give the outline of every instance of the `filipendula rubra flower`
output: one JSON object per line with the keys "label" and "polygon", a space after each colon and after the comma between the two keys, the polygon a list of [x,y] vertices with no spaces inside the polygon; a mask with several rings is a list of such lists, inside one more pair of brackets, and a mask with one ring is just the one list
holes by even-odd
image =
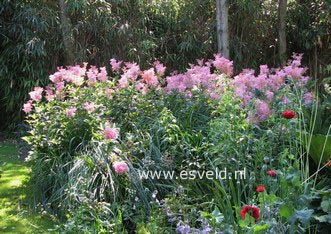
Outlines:
{"label": "filipendula rubra flower", "polygon": [[246,217],[246,215],[247,213],[255,219],[256,222],[260,217],[260,211],[258,207],[253,206],[245,205],[242,209],[240,213],[241,216],[244,220]]}
{"label": "filipendula rubra flower", "polygon": [[113,167],[115,171],[118,175],[124,174],[124,173],[128,172],[129,169],[127,164],[125,162],[121,161],[118,161],[113,163]]}
{"label": "filipendula rubra flower", "polygon": [[32,100],[29,100],[28,102],[24,104],[23,109],[23,110],[25,113],[29,113],[32,109],[33,108],[32,104]]}
{"label": "filipendula rubra flower", "polygon": [[272,177],[276,177],[277,175],[276,171],[274,170],[271,170],[267,171],[267,174]]}
{"label": "filipendula rubra flower", "polygon": [[257,187],[256,191],[260,193],[260,192],[264,192],[265,191],[265,187],[262,185],[261,185]]}
{"label": "filipendula rubra flower", "polygon": [[296,117],[296,113],[292,110],[286,110],[282,113],[282,117],[287,119],[291,119]]}
{"label": "filipendula rubra flower", "polygon": [[117,139],[119,135],[119,130],[116,128],[112,128],[108,126],[104,129],[104,130],[103,134],[106,139],[113,141]]}
{"label": "filipendula rubra flower", "polygon": [[67,109],[66,112],[66,116],[69,117],[69,118],[74,116],[76,111],[77,111],[77,109],[72,107],[72,108]]}

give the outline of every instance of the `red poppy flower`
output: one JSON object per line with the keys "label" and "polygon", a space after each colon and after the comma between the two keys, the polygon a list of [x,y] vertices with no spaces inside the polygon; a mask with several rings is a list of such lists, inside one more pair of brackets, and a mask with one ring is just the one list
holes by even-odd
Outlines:
{"label": "red poppy flower", "polygon": [[292,110],[286,110],[282,113],[282,117],[287,119],[291,119],[296,117],[296,113]]}
{"label": "red poppy flower", "polygon": [[255,219],[256,222],[260,217],[260,211],[258,207],[245,205],[242,209],[240,213],[241,217],[244,219],[246,218],[246,213],[247,213]]}
{"label": "red poppy flower", "polygon": [[272,177],[276,177],[277,175],[276,171],[274,170],[271,170],[267,171],[267,174]]}
{"label": "red poppy flower", "polygon": [[259,186],[258,186],[256,190],[257,192],[261,192],[265,191],[265,187],[261,185]]}

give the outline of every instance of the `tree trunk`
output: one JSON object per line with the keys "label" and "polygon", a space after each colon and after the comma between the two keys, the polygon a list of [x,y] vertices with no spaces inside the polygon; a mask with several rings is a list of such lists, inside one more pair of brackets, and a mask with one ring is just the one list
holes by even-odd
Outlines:
{"label": "tree trunk", "polygon": [[74,63],[74,50],[73,37],[71,28],[71,24],[66,12],[66,5],[64,0],[59,0],[60,12],[61,27],[62,35],[63,42],[65,50],[65,61],[68,65]]}
{"label": "tree trunk", "polygon": [[287,0],[279,0],[278,13],[278,34],[279,38],[278,39],[279,57],[280,65],[284,66],[286,63],[286,57],[287,59],[286,52],[287,48],[286,47],[286,20],[287,4]]}
{"label": "tree trunk", "polygon": [[229,45],[228,24],[228,0],[216,0],[216,12],[217,32],[217,41],[218,51],[223,57],[228,58],[229,58]]}

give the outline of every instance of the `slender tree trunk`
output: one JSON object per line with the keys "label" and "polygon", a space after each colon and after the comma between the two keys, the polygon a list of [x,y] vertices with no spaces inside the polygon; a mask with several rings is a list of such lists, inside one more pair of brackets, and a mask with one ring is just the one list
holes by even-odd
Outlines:
{"label": "slender tree trunk", "polygon": [[278,13],[278,37],[279,58],[280,64],[282,66],[286,64],[286,50],[287,52],[286,43],[286,22],[287,4],[287,0],[279,0]]}
{"label": "slender tree trunk", "polygon": [[65,57],[66,61],[64,61],[68,64],[73,64],[74,62],[74,50],[73,37],[71,28],[71,24],[66,12],[66,4],[64,0],[59,0],[60,12],[61,27],[63,43],[65,48]]}
{"label": "slender tree trunk", "polygon": [[223,57],[228,58],[229,58],[229,44],[228,23],[228,0],[216,0],[216,12],[217,32],[217,41],[218,51]]}

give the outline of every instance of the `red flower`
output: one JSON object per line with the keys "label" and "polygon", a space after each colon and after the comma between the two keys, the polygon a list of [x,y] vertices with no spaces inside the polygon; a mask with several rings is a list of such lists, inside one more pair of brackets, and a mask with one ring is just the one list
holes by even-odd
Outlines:
{"label": "red flower", "polygon": [[258,207],[245,205],[242,209],[240,213],[241,217],[244,219],[246,218],[246,213],[247,213],[255,219],[256,222],[260,217],[260,211]]}
{"label": "red flower", "polygon": [[265,191],[265,187],[261,185],[259,186],[258,186],[256,190],[257,192],[261,192]]}
{"label": "red flower", "polygon": [[276,171],[274,170],[271,170],[267,171],[267,174],[272,177],[276,177],[277,175]]}
{"label": "red flower", "polygon": [[287,119],[291,119],[296,117],[296,113],[292,110],[286,110],[282,113],[282,117]]}

